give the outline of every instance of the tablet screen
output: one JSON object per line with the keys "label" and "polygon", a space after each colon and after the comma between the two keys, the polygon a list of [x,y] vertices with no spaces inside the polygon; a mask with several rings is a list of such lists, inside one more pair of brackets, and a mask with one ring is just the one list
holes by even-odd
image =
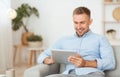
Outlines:
{"label": "tablet screen", "polygon": [[76,55],[78,53],[76,51],[72,50],[51,50],[53,58],[55,62],[56,63],[69,64],[71,62],[68,62],[68,57],[72,55]]}

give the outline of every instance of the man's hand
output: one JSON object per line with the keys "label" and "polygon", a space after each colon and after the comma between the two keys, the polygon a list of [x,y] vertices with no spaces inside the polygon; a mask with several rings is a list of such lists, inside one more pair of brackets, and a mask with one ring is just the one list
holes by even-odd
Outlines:
{"label": "man's hand", "polygon": [[96,68],[97,66],[97,61],[95,60],[90,60],[92,61],[84,60],[78,53],[77,55],[71,56],[68,57],[68,61],[75,65],[75,66],[80,67],[92,67]]}
{"label": "man's hand", "polygon": [[51,57],[48,57],[44,59],[44,64],[53,64],[54,62],[52,55]]}
{"label": "man's hand", "polygon": [[75,66],[80,67],[84,67],[86,63],[86,62],[79,54],[77,55],[76,55],[68,57],[68,61],[75,65]]}

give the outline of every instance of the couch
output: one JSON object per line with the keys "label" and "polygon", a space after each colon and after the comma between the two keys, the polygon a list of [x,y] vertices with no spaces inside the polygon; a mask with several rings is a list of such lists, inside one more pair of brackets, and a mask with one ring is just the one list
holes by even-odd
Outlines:
{"label": "couch", "polygon": [[[50,65],[40,64],[36,64],[38,65],[29,68],[24,71],[24,77],[44,77],[51,74],[60,73],[65,69],[65,65],[63,64],[54,64]],[[120,56],[120,51],[115,51],[116,66],[117,67],[113,70],[107,71],[105,71],[106,75],[105,77],[120,77],[120,58],[119,60]]]}

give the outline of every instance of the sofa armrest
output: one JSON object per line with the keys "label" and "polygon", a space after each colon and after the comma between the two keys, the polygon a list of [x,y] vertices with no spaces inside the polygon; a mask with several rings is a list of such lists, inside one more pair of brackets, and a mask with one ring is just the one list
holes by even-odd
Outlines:
{"label": "sofa armrest", "polygon": [[35,66],[29,68],[24,71],[24,77],[44,77],[50,74],[60,73],[59,72],[59,64],[45,65],[47,64],[39,64]]}

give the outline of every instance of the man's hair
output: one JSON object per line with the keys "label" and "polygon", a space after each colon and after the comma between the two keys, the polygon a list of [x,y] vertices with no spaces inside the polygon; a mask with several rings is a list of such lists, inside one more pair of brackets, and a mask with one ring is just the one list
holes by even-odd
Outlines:
{"label": "man's hair", "polygon": [[86,7],[78,7],[73,11],[73,15],[77,14],[75,15],[83,14],[84,14],[84,13],[90,17],[91,17],[91,13],[89,9]]}

